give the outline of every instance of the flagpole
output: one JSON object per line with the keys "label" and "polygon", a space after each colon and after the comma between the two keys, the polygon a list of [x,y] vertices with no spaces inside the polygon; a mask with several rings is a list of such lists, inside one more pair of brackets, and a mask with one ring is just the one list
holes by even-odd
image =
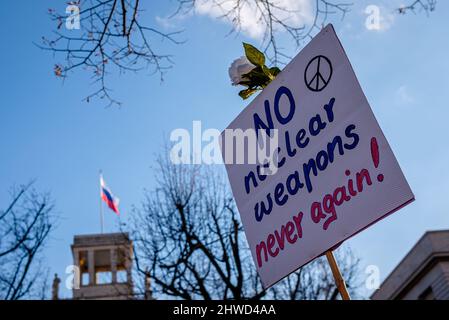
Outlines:
{"label": "flagpole", "polygon": [[104,228],[104,219],[103,208],[102,191],[101,181],[102,179],[102,171],[101,169],[99,173],[100,175],[100,220],[101,230],[101,234],[103,234]]}

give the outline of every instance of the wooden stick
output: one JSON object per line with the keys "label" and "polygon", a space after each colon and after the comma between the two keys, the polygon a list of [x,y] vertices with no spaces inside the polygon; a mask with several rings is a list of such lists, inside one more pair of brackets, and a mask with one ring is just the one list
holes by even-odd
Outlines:
{"label": "wooden stick", "polygon": [[332,251],[328,250],[327,252],[326,250],[326,256],[331,269],[338,289],[341,296],[343,300],[351,300],[350,296],[348,291],[344,280],[339,269],[339,268]]}

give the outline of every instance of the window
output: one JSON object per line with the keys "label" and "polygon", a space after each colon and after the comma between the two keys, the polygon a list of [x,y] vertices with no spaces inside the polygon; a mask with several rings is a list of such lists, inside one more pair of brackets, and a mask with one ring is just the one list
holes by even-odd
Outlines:
{"label": "window", "polygon": [[81,286],[85,286],[89,285],[89,274],[87,273],[82,273],[81,280]]}
{"label": "window", "polygon": [[121,270],[117,271],[117,282],[120,283],[126,283],[127,281],[127,274],[126,270]]}
{"label": "window", "polygon": [[425,290],[418,296],[418,300],[435,300],[435,297],[432,289],[430,286]]}
{"label": "window", "polygon": [[112,283],[112,273],[108,271],[101,271],[96,273],[96,283],[99,284],[108,284]]}
{"label": "window", "polygon": [[111,252],[108,248],[108,250],[94,250],[94,259],[95,279],[95,283],[99,285],[104,284],[108,284],[112,283],[111,260]]}

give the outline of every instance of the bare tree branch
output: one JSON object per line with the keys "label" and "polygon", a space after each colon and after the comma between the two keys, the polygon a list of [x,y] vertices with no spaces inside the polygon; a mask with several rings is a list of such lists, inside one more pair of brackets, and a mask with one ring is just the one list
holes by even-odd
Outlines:
{"label": "bare tree branch", "polygon": [[311,14],[313,15],[311,22],[305,16],[309,12],[304,12],[305,8],[296,8],[290,3],[285,4],[279,1],[271,0],[178,0],[178,7],[174,15],[184,14],[196,9],[196,7],[206,4],[210,5],[221,12],[221,15],[217,18],[230,22],[232,26],[230,33],[234,32],[239,33],[243,31],[247,18],[246,14],[250,9],[253,14],[252,19],[257,19],[257,24],[260,24],[264,29],[262,43],[262,47],[264,52],[268,57],[272,65],[283,65],[288,62],[291,58],[286,51],[281,45],[281,39],[284,34],[299,48],[305,41],[313,37],[324,25],[328,20],[329,16],[334,15],[339,15],[342,20],[349,11],[352,4],[348,3],[340,3],[335,1],[317,0],[311,0],[310,3],[313,7]]}
{"label": "bare tree branch", "polygon": [[[64,58],[64,63],[56,64],[54,68],[55,75],[65,79],[71,72],[80,69],[92,74],[93,85],[97,88],[83,100],[88,102],[95,98],[105,99],[109,105],[118,105],[122,104],[111,95],[111,89],[107,84],[107,76],[115,72],[121,73],[148,70],[153,74],[159,74],[162,82],[165,71],[172,67],[171,55],[157,52],[153,42],[167,40],[175,44],[182,43],[176,38],[180,31],[165,33],[143,23],[141,4],[139,0],[90,0],[82,1],[78,0],[69,3],[80,7],[79,17],[81,30],[67,30],[64,26],[67,16],[53,9],[49,9],[49,15],[56,24],[56,29],[52,38],[42,37],[42,42],[37,46]],[[127,15],[130,11],[133,15]]]}
{"label": "bare tree branch", "polygon": [[[222,173],[208,167],[180,165],[173,164],[169,158],[168,148],[157,161],[156,189],[147,192],[141,207],[135,210],[131,226],[135,248],[135,256],[138,274],[152,277],[154,296],[187,299],[261,299],[265,298],[292,299],[328,299],[335,298],[335,286],[332,274],[326,262],[321,258],[304,267],[267,291],[263,289],[252,260],[234,200]],[[357,289],[355,274],[358,266],[358,260],[345,250],[337,253],[341,270],[350,288]]]}
{"label": "bare tree branch", "polygon": [[51,214],[53,206],[48,195],[39,194],[32,189],[32,182],[13,191],[11,203],[5,211],[0,211],[0,298],[7,300],[15,300],[27,297],[42,297],[42,289],[45,285],[45,278],[42,267],[40,254],[54,226],[54,220]]}
{"label": "bare tree branch", "polygon": [[420,11],[424,11],[427,15],[435,10],[436,6],[437,0],[415,0],[413,1],[407,5],[403,5],[395,10],[400,14],[405,14],[409,12],[412,12],[416,14],[416,13]]}
{"label": "bare tree branch", "polygon": [[[138,0],[76,0],[68,3],[80,8],[79,14],[81,30],[67,30],[64,26],[68,15],[49,8],[49,16],[57,24],[52,37],[43,37],[39,47],[63,58],[65,62],[54,64],[54,74],[65,80],[72,71],[82,69],[90,74],[95,90],[83,99],[88,102],[95,98],[106,99],[108,105],[118,105],[122,104],[111,95],[112,90],[108,85],[109,76],[114,73],[137,72],[149,69],[151,74],[158,74],[162,82],[165,72],[173,66],[172,55],[165,53],[160,53],[155,44],[155,40],[168,41],[174,44],[182,43],[178,38],[180,32],[164,32],[144,24],[142,14],[142,3]],[[266,26],[263,38],[263,49],[274,65],[283,64],[290,58],[280,44],[280,36],[285,33],[299,47],[303,41],[309,38],[324,25],[329,15],[340,14],[342,18],[349,10],[349,4],[323,0],[314,0],[315,14],[311,23],[296,23],[295,16],[303,13],[279,3],[275,0],[206,0],[223,12],[220,18],[230,21],[233,26],[231,32],[241,32],[244,21],[242,10],[249,6],[261,23]],[[183,14],[194,9],[199,0],[178,0],[178,5],[174,15]]]}
{"label": "bare tree branch", "polygon": [[[340,296],[331,271],[327,262],[326,258],[322,256],[303,267],[286,278],[272,288],[273,294],[277,299],[288,300],[335,300]],[[347,246],[346,248],[340,248],[335,251],[341,273],[346,282],[351,295],[354,299],[358,297],[358,289],[361,285],[360,280],[357,275],[360,273],[360,264],[359,260]]]}
{"label": "bare tree branch", "polygon": [[[142,2],[138,0],[76,0],[68,3],[80,7],[80,16],[81,30],[67,30],[64,26],[68,16],[53,9],[49,9],[49,16],[57,24],[52,37],[43,37],[39,47],[63,58],[65,62],[55,64],[54,69],[55,75],[64,79],[73,71],[81,69],[91,74],[92,83],[95,89],[84,100],[88,102],[95,98],[106,99],[107,105],[122,104],[112,96],[108,81],[110,75],[116,73],[136,72],[147,70],[152,74],[158,74],[162,82],[166,71],[173,66],[172,55],[158,51],[156,40],[162,41],[166,40],[174,44],[183,43],[178,38],[180,32],[164,32],[143,23],[143,15]],[[177,7],[171,17],[182,15],[197,10],[200,6],[207,5],[219,13],[216,18],[230,22],[232,26],[230,33],[240,33],[248,30],[248,12],[251,12],[251,17],[263,31],[261,45],[271,64],[277,67],[286,64],[291,58],[287,48],[291,48],[291,42],[298,48],[311,38],[334,16],[343,19],[350,9],[352,4],[330,0],[310,0],[296,3],[276,0],[177,0]],[[426,11],[427,14],[435,10],[437,0],[414,0],[407,4],[395,9],[399,13]]]}

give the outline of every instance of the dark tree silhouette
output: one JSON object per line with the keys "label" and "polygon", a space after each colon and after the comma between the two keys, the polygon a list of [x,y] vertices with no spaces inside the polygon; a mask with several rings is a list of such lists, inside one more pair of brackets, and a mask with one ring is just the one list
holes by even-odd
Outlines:
{"label": "dark tree silhouette", "polygon": [[[145,23],[142,2],[138,0],[81,0],[68,2],[80,7],[79,15],[81,27],[80,31],[68,30],[64,27],[67,17],[67,13],[61,13],[53,9],[49,9],[49,15],[56,24],[53,37],[42,37],[42,41],[38,46],[64,58],[64,63],[59,63],[54,66],[54,72],[57,77],[66,78],[71,71],[81,69],[91,74],[96,89],[84,99],[88,102],[95,97],[105,99],[109,104],[121,104],[111,94],[111,89],[107,84],[107,75],[117,72],[136,72],[149,69],[153,73],[158,74],[162,81],[165,71],[172,67],[173,62],[170,54],[160,52],[156,40],[167,40],[174,44],[180,44],[179,31],[167,33]],[[264,44],[264,49],[273,64],[278,64],[288,58],[278,43],[278,37],[282,32],[286,32],[296,44],[300,45],[301,41],[311,37],[315,31],[319,30],[330,14],[340,13],[342,17],[349,9],[349,4],[341,4],[334,1],[316,0],[316,5],[314,19],[311,25],[297,26],[291,23],[285,18],[285,13],[292,15],[299,13],[278,4],[277,0],[232,0],[236,3],[232,8],[223,12],[222,18],[231,19],[235,32],[240,30],[242,20],[241,13],[242,6],[249,5],[253,6],[260,18],[267,26]],[[178,0],[178,6],[173,16],[182,15],[192,10],[195,6],[196,0]],[[212,4],[221,7],[222,1],[210,0]],[[281,18],[280,13],[284,14]]]}
{"label": "dark tree silhouette", "polygon": [[[233,197],[222,174],[209,168],[191,165],[176,165],[171,163],[168,155],[160,157],[157,163],[156,189],[146,192],[146,197],[141,207],[136,209],[132,216],[131,226],[135,248],[136,267],[141,279],[148,275],[151,280],[153,293],[157,297],[166,297],[186,299],[258,299],[267,298],[290,299],[334,299],[338,297],[332,274],[321,257],[267,291],[263,290],[249,251]],[[344,250],[337,254],[343,274],[350,288],[357,290],[357,285],[355,276],[358,266],[358,260]]]}
{"label": "dark tree silhouette", "polygon": [[54,226],[54,220],[52,216],[53,206],[48,194],[40,194],[35,191],[30,184],[12,190],[12,201],[5,210],[0,211],[0,299],[9,300],[16,300],[26,298],[42,298],[46,288],[47,273],[42,263],[41,252]]}
{"label": "dark tree silhouette", "polygon": [[[111,74],[148,70],[153,74],[158,74],[162,81],[165,72],[173,66],[172,54],[162,52],[159,47],[160,42],[165,40],[175,45],[183,42],[179,37],[180,31],[165,32],[148,23],[150,15],[144,12],[142,0],[76,0],[67,3],[79,7],[80,31],[68,30],[64,26],[68,15],[49,8],[49,15],[57,26],[52,37],[43,37],[39,47],[50,51],[64,59],[64,63],[57,63],[54,67],[54,72],[57,77],[66,78],[70,72],[80,69],[90,74],[95,90],[83,99],[88,102],[94,98],[106,99],[108,105],[114,104],[121,105],[113,96],[107,82],[107,76]],[[294,17],[302,13],[298,9],[292,8],[288,2],[284,3],[276,0],[177,0],[177,7],[171,18],[193,12],[199,2],[209,4],[221,14],[216,18],[228,21],[232,24],[231,33],[241,31],[244,23],[244,8],[251,8],[259,22],[266,26],[261,46],[272,66],[281,66],[291,59],[281,44],[282,37],[299,47],[318,32],[330,18],[334,16],[343,19],[350,9],[352,4],[331,0],[310,0],[310,4],[313,8],[312,20],[299,25]],[[401,14],[420,11],[430,12],[435,9],[436,0],[415,0],[395,10]]]}
{"label": "dark tree silhouette", "polygon": [[[342,19],[350,11],[351,3],[346,3],[337,1],[315,0],[311,0],[310,3],[313,7],[313,18],[311,22],[305,21],[299,25],[295,21],[294,17],[303,13],[299,10],[275,0],[208,0],[208,2],[222,13],[217,18],[227,20],[233,26],[231,32],[241,32],[244,19],[244,8],[251,8],[253,14],[265,27],[262,43],[262,49],[269,59],[272,65],[277,66],[282,65],[289,61],[291,58],[280,44],[280,38],[283,33],[295,44],[297,48],[301,46],[303,42],[312,38],[322,28],[332,15],[337,15]],[[196,4],[205,0],[178,0],[179,5],[176,14],[190,11],[194,9]]]}
{"label": "dark tree silhouette", "polygon": [[[338,299],[340,295],[328,263],[326,257],[323,256],[316,259],[310,263],[304,266],[294,273],[284,279],[270,290],[272,298],[283,300],[333,300]],[[356,299],[360,298],[359,291],[361,285],[360,276],[358,278],[360,261],[351,250],[349,247],[343,247],[335,250],[335,256],[338,261],[340,270],[347,285],[347,287],[352,299]]]}
{"label": "dark tree silhouette", "polygon": [[436,6],[437,0],[414,0],[408,4],[400,7],[395,10],[400,14],[405,14],[409,12],[417,13],[418,12],[423,12],[423,11],[427,14],[435,10]]}
{"label": "dark tree silhouette", "polygon": [[38,46],[45,50],[49,50],[56,54],[61,54],[65,60],[64,64],[56,64],[54,68],[55,76],[66,78],[70,71],[82,69],[91,74],[96,90],[85,98],[87,102],[96,97],[104,99],[110,104],[119,104],[121,103],[112,97],[105,77],[110,73],[134,72],[145,70],[158,74],[163,79],[164,72],[172,66],[171,55],[159,52],[154,43],[157,39],[167,40],[176,44],[180,43],[175,36],[180,32],[166,33],[162,32],[155,28],[144,23],[142,15],[141,2],[137,0],[88,0],[68,2],[72,5],[79,6],[79,12],[80,30],[67,30],[64,26],[68,15],[49,8],[50,18],[58,25],[51,38],[44,37]]}

